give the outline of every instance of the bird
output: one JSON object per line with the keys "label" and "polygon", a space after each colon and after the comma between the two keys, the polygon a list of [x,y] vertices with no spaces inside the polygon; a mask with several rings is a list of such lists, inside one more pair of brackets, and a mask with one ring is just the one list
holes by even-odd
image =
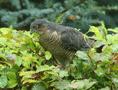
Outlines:
{"label": "bird", "polygon": [[76,30],[76,28],[68,27],[70,26],[65,26],[51,22],[45,19],[37,19],[33,21],[30,26],[31,33],[35,33],[34,32],[39,34],[40,35],[39,42],[44,49],[50,52],[51,52],[51,53],[55,59],[56,63],[61,65],[65,67],[65,66],[69,65],[69,64],[72,60],[74,58],[75,54],[78,50],[87,50],[92,46],[93,42],[93,39],[92,41],[86,38],[85,37],[83,33],[79,31]]}

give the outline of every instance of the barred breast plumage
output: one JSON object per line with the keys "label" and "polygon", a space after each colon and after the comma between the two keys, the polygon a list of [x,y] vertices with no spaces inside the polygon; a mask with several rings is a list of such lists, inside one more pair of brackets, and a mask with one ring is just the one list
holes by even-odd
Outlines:
{"label": "barred breast plumage", "polygon": [[47,50],[51,52],[55,59],[58,59],[56,60],[58,64],[61,64],[66,65],[69,61],[67,60],[71,60],[75,52],[70,52],[72,51],[67,50],[63,47],[62,46],[62,41],[59,39],[61,39],[61,35],[55,31],[53,32],[51,32],[47,34],[41,35],[40,40],[39,41],[42,46]]}
{"label": "barred breast plumage", "polygon": [[43,19],[39,19],[37,20],[36,20],[32,23],[30,29],[31,27],[31,32],[36,32],[40,34],[40,36],[41,36],[39,41],[42,46],[47,50],[51,52],[55,59],[65,66],[66,65],[71,61],[73,57],[77,50],[80,50],[84,48],[85,49],[90,48],[90,47],[92,43],[87,42],[87,38],[86,41],[82,33],[78,31],[77,31],[73,28],[60,25],[58,25],[56,24]]}

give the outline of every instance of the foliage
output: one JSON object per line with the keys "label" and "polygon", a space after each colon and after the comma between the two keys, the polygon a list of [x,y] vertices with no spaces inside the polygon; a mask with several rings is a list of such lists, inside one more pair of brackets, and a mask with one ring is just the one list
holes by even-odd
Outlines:
{"label": "foliage", "polygon": [[[38,42],[40,36],[36,35],[37,34],[32,34],[31,35],[29,31],[17,31],[11,28],[0,28],[0,88],[11,88],[17,90],[17,89],[24,90],[77,90],[108,90],[112,89],[113,90],[117,90],[118,88],[118,28],[113,29],[109,29],[107,30],[103,24],[102,26],[98,27],[91,26],[89,32],[93,32],[94,34],[92,38],[93,38],[97,40],[93,48],[86,52],[82,51],[78,51],[75,58],[68,68],[64,70],[63,70],[52,64],[46,64],[47,61],[51,61],[52,56],[48,51],[44,51],[44,50]],[[104,44],[104,47],[100,49],[102,51],[99,53],[96,52],[96,48]],[[108,31],[113,32],[113,34],[108,34]]]}
{"label": "foliage", "polygon": [[[31,22],[35,19],[40,18],[45,18],[51,21],[65,25],[77,28],[80,28],[82,32],[87,32],[89,28],[90,25],[94,25],[99,26],[102,20],[103,21],[104,21],[107,28],[112,28],[118,26],[118,18],[117,20],[118,12],[118,5],[116,0],[0,0],[0,27],[4,27],[4,26],[8,27],[11,25],[16,29],[18,29],[29,30],[29,26]],[[33,19],[33,20],[31,19],[32,17]],[[57,19],[58,17],[58,21]]]}

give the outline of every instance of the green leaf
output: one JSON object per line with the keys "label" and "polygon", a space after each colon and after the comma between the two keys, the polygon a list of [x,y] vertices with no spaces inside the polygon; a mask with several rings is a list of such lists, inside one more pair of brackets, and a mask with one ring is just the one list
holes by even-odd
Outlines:
{"label": "green leaf", "polygon": [[92,32],[97,36],[95,37],[99,40],[104,40],[103,36],[102,35],[97,27],[91,26],[89,30],[89,32]]}
{"label": "green leaf", "polygon": [[39,81],[31,79],[30,78],[25,80],[24,79],[23,84],[32,83],[30,84],[34,83],[37,83]]}
{"label": "green leaf", "polygon": [[106,38],[107,33],[108,35],[108,31],[105,26],[104,22],[101,22],[101,27],[100,28],[102,35],[104,38],[105,40]]}
{"label": "green leaf", "polygon": [[26,86],[22,86],[22,89],[20,90],[27,90],[27,87]]}
{"label": "green leaf", "polygon": [[47,65],[43,65],[38,67],[37,68],[37,72],[47,71],[52,69],[54,68]]}
{"label": "green leaf", "polygon": [[33,86],[31,90],[47,90],[46,86],[42,83],[38,83],[34,85]]}
{"label": "green leaf", "polygon": [[15,72],[8,72],[7,74],[8,80],[7,88],[8,86],[8,88],[12,88],[16,86],[17,85],[17,81],[16,74]]}
{"label": "green leaf", "polygon": [[89,59],[86,52],[81,51],[77,51],[76,56],[80,58],[81,59],[88,60]]}
{"label": "green leaf", "polygon": [[95,72],[98,76],[102,76],[106,73],[105,72],[101,67],[98,67],[95,71]]}
{"label": "green leaf", "polygon": [[7,77],[8,76],[3,75],[1,76],[0,77],[0,87],[3,88],[7,85],[8,82]]}
{"label": "green leaf", "polygon": [[22,63],[24,67],[29,68],[30,68],[31,63],[35,60],[35,57],[32,56],[32,54],[25,52],[23,52],[22,61],[23,59]]}
{"label": "green leaf", "polygon": [[0,46],[5,46],[7,43],[7,39],[3,37],[0,37]]}
{"label": "green leaf", "polygon": [[68,72],[64,70],[60,70],[59,73],[59,75],[61,78],[66,77],[68,76]]}
{"label": "green leaf", "polygon": [[47,60],[51,59],[52,55],[48,50],[47,52],[46,50],[45,55],[46,60]]}
{"label": "green leaf", "polygon": [[57,17],[55,22],[59,24],[62,24],[63,20],[62,17],[63,19],[64,14],[62,14]]}
{"label": "green leaf", "polygon": [[3,35],[7,34],[13,30],[10,28],[2,28],[1,27],[0,32],[2,32]]}
{"label": "green leaf", "polygon": [[85,79],[83,80],[79,80],[71,82],[70,87],[74,89],[77,89],[82,90],[80,89],[85,90],[86,90],[93,86],[96,82],[97,81],[90,81],[89,79]]}
{"label": "green leaf", "polygon": [[17,56],[15,62],[16,65],[20,66],[22,63],[22,58],[19,56]]}
{"label": "green leaf", "polygon": [[53,86],[58,90],[68,90],[69,88],[70,82],[66,80],[59,80],[61,81],[53,82],[51,86]]}
{"label": "green leaf", "polygon": [[107,34],[107,43],[110,44],[118,44],[118,34],[114,34],[114,35],[109,34],[108,36]]}
{"label": "green leaf", "polygon": [[117,27],[113,29],[109,29],[107,30],[118,34],[118,27]]}
{"label": "green leaf", "polygon": [[112,90],[108,87],[103,88],[99,89],[100,90]]}

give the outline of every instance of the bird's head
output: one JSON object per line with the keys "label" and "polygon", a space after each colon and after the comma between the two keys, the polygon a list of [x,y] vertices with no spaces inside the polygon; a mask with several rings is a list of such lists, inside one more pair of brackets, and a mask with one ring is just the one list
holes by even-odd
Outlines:
{"label": "bird's head", "polygon": [[42,34],[46,32],[47,31],[48,21],[45,19],[37,19],[31,23],[30,27],[31,33],[35,32],[36,33]]}

